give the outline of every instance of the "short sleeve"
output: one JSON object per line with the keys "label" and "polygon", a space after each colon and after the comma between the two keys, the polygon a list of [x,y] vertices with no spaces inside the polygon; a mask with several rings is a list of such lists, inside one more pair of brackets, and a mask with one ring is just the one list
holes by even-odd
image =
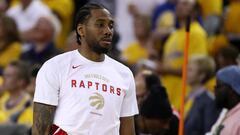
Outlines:
{"label": "short sleeve", "polygon": [[42,103],[57,106],[58,104],[59,94],[60,84],[59,75],[58,75],[59,73],[56,67],[53,62],[54,61],[47,61],[41,68],[37,74],[35,91],[34,98],[34,102]]}
{"label": "short sleeve", "polygon": [[123,104],[122,105],[120,117],[125,117],[132,116],[138,114],[138,109],[136,97],[136,91],[134,78],[132,74],[133,73],[131,73],[129,89],[126,92],[126,94],[123,100]]}

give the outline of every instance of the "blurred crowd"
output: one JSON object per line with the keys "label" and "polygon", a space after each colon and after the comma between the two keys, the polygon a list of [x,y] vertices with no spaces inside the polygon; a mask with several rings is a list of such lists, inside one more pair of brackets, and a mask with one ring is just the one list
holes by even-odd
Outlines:
{"label": "blurred crowd", "polygon": [[[220,134],[222,129],[224,135],[240,135],[240,129],[240,35],[240,0],[126,0],[0,0],[0,132],[7,135],[30,134],[30,130],[32,123],[32,101],[34,93],[36,75],[42,64],[49,59],[61,53],[77,49],[76,37],[74,27],[74,17],[78,9],[85,4],[89,2],[98,3],[104,5],[112,14],[115,20],[115,33],[113,39],[113,47],[108,55],[128,66],[134,73],[137,93],[136,91],[140,114],[135,117],[136,131],[137,135],[177,135],[178,131],[181,92],[182,84],[182,71],[184,52],[184,47],[186,40],[186,35],[185,30],[187,17],[191,18],[189,38],[190,42],[188,55],[189,59],[187,67],[187,93],[185,99],[185,135],[203,135],[207,133],[209,135]],[[228,126],[222,127],[226,122]]]}

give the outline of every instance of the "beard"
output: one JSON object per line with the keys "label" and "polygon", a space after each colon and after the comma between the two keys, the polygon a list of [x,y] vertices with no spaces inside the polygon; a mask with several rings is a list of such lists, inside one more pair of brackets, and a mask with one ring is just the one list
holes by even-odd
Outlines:
{"label": "beard", "polygon": [[87,32],[86,36],[86,42],[89,46],[92,51],[98,54],[107,54],[111,48],[113,46],[110,45],[109,47],[105,47],[101,46],[101,45],[97,39],[95,38],[87,38],[88,37],[93,37],[92,34],[90,34]]}
{"label": "beard", "polygon": [[228,104],[227,100],[228,102],[227,97],[227,95],[221,93],[217,93],[216,95],[215,93],[215,103],[217,108],[220,109],[227,107],[227,102]]}

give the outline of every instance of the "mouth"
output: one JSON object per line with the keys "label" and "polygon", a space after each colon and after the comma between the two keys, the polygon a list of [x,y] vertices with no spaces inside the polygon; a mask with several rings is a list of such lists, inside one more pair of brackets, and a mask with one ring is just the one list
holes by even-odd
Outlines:
{"label": "mouth", "polygon": [[104,39],[101,40],[102,43],[110,45],[112,43],[112,39],[108,38]]}

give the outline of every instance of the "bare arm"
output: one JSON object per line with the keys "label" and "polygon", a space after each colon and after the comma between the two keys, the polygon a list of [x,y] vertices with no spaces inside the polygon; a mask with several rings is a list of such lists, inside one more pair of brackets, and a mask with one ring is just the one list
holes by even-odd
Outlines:
{"label": "bare arm", "polygon": [[32,133],[34,135],[50,135],[50,130],[52,123],[53,125],[53,120],[56,108],[56,106],[54,106],[38,103],[34,102],[33,116],[33,120]]}
{"label": "bare arm", "polygon": [[135,117],[131,116],[129,117],[121,117],[120,120],[120,135],[135,135],[134,119],[134,118]]}

